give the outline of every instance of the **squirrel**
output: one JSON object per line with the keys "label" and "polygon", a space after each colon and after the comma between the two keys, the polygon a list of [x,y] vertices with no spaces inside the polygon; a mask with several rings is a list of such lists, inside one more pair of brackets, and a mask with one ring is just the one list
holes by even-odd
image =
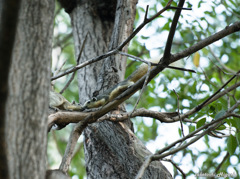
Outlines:
{"label": "squirrel", "polygon": [[49,104],[50,108],[53,108],[55,110],[63,110],[78,111],[82,111],[83,109],[84,108],[80,105],[76,104],[72,104],[64,97],[60,94],[51,90],[49,95],[50,100]]}
{"label": "squirrel", "polygon": [[[83,106],[76,104],[72,104],[68,101],[60,94],[53,91],[50,91],[50,102],[49,106],[55,110],[59,109],[75,111],[82,111],[86,109],[97,108],[103,106],[109,102],[112,101],[118,96],[130,87],[140,79],[147,73],[148,69],[148,64],[144,63],[143,63],[127,78],[114,86],[105,91],[104,93],[92,98],[92,99],[85,102]],[[183,71],[187,71],[195,73],[197,73],[193,70],[192,70],[176,67],[171,66],[167,66],[167,68],[170,68]],[[157,59],[151,59],[150,62],[155,64],[159,64],[160,58],[155,58]],[[155,66],[151,66],[151,70],[153,67]]]}
{"label": "squirrel", "polygon": [[[83,104],[83,109],[97,108],[102,106],[106,104],[114,99],[126,90],[140,79],[147,73],[148,69],[148,65],[144,63],[143,63],[127,78],[121,82],[117,84],[111,88],[107,90],[102,94],[101,94],[96,97],[94,97],[90,100],[85,102],[84,106]],[[161,60],[159,59],[152,59],[154,60],[150,60],[150,62],[158,64],[157,63]],[[153,66],[150,67],[153,68]]]}

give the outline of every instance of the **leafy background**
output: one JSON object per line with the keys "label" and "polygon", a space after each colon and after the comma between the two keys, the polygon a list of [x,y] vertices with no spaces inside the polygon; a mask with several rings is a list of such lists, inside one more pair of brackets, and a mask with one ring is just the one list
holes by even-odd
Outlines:
{"label": "leafy background", "polygon": [[[177,62],[172,65],[193,69],[197,72],[196,74],[169,69],[166,69],[160,74],[148,85],[141,98],[138,108],[143,107],[149,109],[164,112],[178,111],[178,101],[180,113],[184,113],[199,104],[220,88],[232,75],[233,73],[238,71],[240,66],[240,46],[239,41],[240,33],[238,32],[218,41],[211,45],[188,57]],[[182,170],[190,178],[199,173],[214,173],[217,168],[225,156],[228,156],[218,172],[229,173],[236,173],[239,177],[240,159],[239,160],[240,153],[239,149],[240,143],[240,118],[233,117],[229,119],[226,119],[224,124],[219,128],[219,132],[224,133],[224,137],[220,139],[207,135],[189,147],[170,157]],[[239,0],[215,0],[209,1],[198,0],[194,1],[187,1],[184,7],[191,7],[192,11],[183,11],[177,28],[172,49],[172,54],[179,52],[214,33],[239,20],[240,16],[239,8],[240,4]],[[144,59],[156,58],[160,58],[163,52],[167,36],[171,23],[174,10],[169,10],[161,16],[150,23],[131,41],[129,48],[129,53]],[[74,53],[74,49],[70,19],[63,9],[56,3],[52,66],[52,75],[56,74],[59,69],[64,70],[76,64]],[[182,137],[179,122],[165,124],[150,118],[137,117],[133,119],[135,133],[146,145],[150,151],[154,152]],[[240,98],[240,90],[238,89],[225,96],[205,107],[198,113],[190,117],[193,123],[184,123],[183,130],[185,135],[206,123],[218,118],[231,106]],[[52,131],[48,136],[48,156],[49,168],[58,168],[65,150],[67,142],[71,129],[71,124],[69,126],[59,131]],[[69,173],[72,178],[86,178],[84,162],[83,139],[81,136],[73,159]],[[139,0],[135,22],[135,28],[142,22],[147,4],[149,6],[149,16],[153,15],[164,6],[167,2],[166,0]],[[64,91],[63,95],[70,101],[78,101],[78,93],[76,77],[69,87]],[[59,79],[53,82],[55,90],[59,92],[70,78],[70,75]],[[173,165],[168,162],[163,162],[175,178],[182,178],[181,174]],[[131,111],[140,93],[137,93],[126,102],[127,111]],[[129,60],[127,68],[126,76],[132,73],[140,63]],[[229,86],[239,81],[239,76],[229,84]],[[239,106],[236,112],[239,114]]]}

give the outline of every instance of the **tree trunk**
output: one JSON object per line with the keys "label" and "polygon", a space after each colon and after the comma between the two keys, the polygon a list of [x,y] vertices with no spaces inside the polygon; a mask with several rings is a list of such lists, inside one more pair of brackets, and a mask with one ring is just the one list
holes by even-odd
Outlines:
{"label": "tree trunk", "polygon": [[[105,121],[104,122],[88,125],[84,132],[84,143],[86,167],[88,178],[134,178],[146,156],[151,154],[131,130],[131,121],[118,123]],[[103,54],[109,50],[116,48],[131,32],[133,28],[133,23],[135,15],[135,11],[137,0],[133,1],[127,0],[119,0],[115,3],[112,1],[105,0],[100,2],[92,1],[81,1],[72,12],[71,15],[75,45],[76,57],[78,56],[82,43],[85,37],[87,37],[83,54],[81,58],[81,62],[88,60],[99,55]],[[93,96],[101,93],[123,79],[124,77],[126,65],[126,58],[119,55],[115,55],[79,70],[78,76],[79,88],[79,94],[80,102],[84,102]],[[171,178],[171,174],[167,170],[160,162],[152,162],[144,174],[143,178]],[[115,17],[112,17],[112,10],[114,10]],[[127,46],[122,50],[127,52]]]}
{"label": "tree trunk", "polygon": [[7,154],[9,174],[10,178],[45,178],[46,164],[47,124],[48,104],[50,82],[51,48],[53,29],[54,5],[54,1],[22,0],[20,11],[16,37],[13,51],[12,60],[9,76],[9,91],[6,109],[6,126],[5,128],[8,154]]}
{"label": "tree trunk", "polygon": [[[75,50],[76,58],[78,57],[84,41],[86,39],[84,46],[83,52],[81,56],[80,63],[102,54],[108,50],[108,46],[112,32],[113,26],[113,21],[109,20],[101,19],[98,14],[98,8],[94,0],[90,1],[86,0],[82,0],[76,7],[71,14],[71,18],[73,30],[73,34],[75,45]],[[95,90],[98,78],[101,68],[103,62],[100,61],[78,71],[79,90],[80,102],[84,102],[90,98]],[[113,9],[113,10],[115,14],[115,10]],[[91,86],[91,88],[88,87]]]}
{"label": "tree trunk", "polygon": [[9,178],[7,161],[7,148],[6,144],[5,125],[5,117],[6,113],[5,108],[6,103],[8,94],[8,78],[11,61],[12,51],[14,42],[17,23],[18,12],[20,4],[20,1],[8,0],[10,1],[0,1],[0,55],[1,59],[0,62],[0,115],[2,119],[0,121],[0,146],[1,150],[0,157],[0,178],[8,179]]}

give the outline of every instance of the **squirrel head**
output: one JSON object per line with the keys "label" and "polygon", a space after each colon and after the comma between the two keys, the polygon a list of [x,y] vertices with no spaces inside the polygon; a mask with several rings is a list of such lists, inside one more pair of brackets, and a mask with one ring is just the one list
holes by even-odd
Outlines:
{"label": "squirrel head", "polygon": [[97,108],[104,105],[106,102],[107,101],[103,98],[99,99],[95,97],[92,98],[92,99],[85,102],[83,107],[84,109]]}

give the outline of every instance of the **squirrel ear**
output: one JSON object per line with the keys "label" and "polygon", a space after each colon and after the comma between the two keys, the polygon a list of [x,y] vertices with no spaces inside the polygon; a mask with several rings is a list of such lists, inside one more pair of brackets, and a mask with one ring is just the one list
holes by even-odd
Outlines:
{"label": "squirrel ear", "polygon": [[97,101],[97,99],[98,98],[94,97],[93,96],[92,101]]}
{"label": "squirrel ear", "polygon": [[91,102],[90,100],[89,100],[85,102],[84,105],[85,106]]}

